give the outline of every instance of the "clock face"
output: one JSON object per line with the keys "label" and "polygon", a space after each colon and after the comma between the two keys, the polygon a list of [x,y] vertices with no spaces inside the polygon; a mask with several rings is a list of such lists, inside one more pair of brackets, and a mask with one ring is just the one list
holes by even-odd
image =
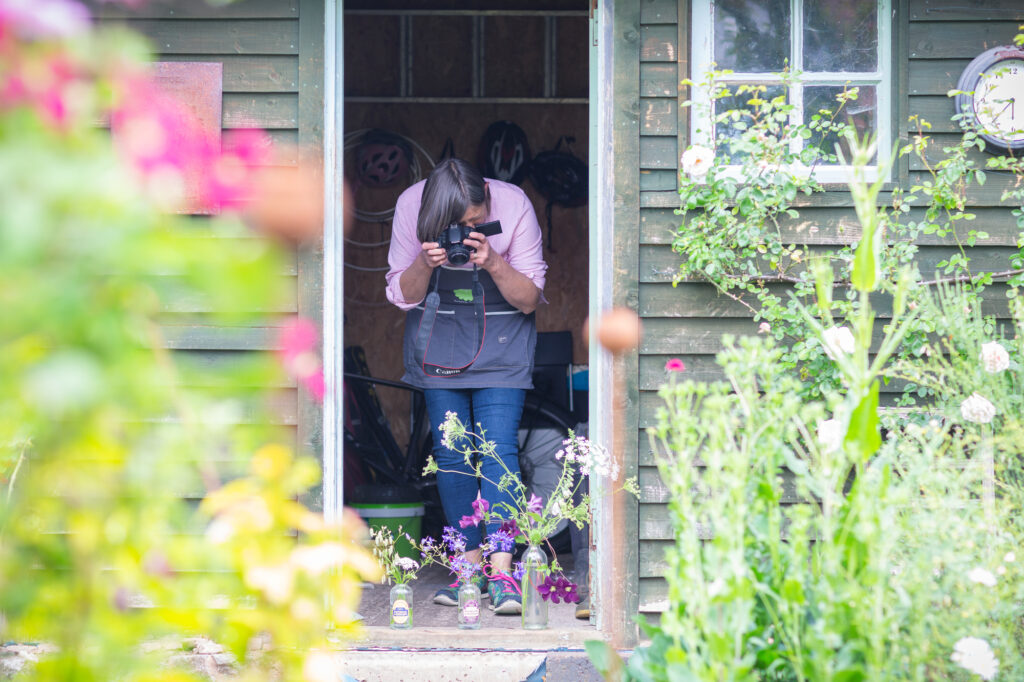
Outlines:
{"label": "clock face", "polygon": [[973,96],[974,111],[982,133],[999,138],[1010,143],[1024,141],[1024,59],[1018,58],[1000,60],[981,72]]}

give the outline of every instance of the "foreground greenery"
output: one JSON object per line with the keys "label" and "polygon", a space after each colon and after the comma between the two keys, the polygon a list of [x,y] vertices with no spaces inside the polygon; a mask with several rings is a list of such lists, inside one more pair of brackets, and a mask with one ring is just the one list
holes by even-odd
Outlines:
{"label": "foreground greenery", "polygon": [[[194,671],[169,667],[166,646],[180,648],[185,637],[210,636],[232,651],[241,679],[338,679],[327,649],[329,623],[347,634],[362,579],[375,577],[378,568],[361,544],[362,524],[352,518],[331,522],[297,501],[318,482],[319,463],[295,454],[287,432],[271,428],[266,387],[294,385],[267,353],[220,370],[216,363],[182,363],[189,354],[174,354],[172,333],[192,327],[230,333],[232,327],[258,324],[253,312],[280,309],[282,255],[225,209],[219,217],[193,219],[166,211],[186,162],[211,172],[230,160],[217,145],[191,151],[165,143],[160,167],[137,163],[169,139],[187,139],[189,123],[155,100],[140,65],[149,57],[137,39],[125,32],[95,32],[79,4],[51,2],[48,26],[32,11],[0,15],[0,304],[0,610],[3,641],[44,642],[56,648],[21,677],[50,680],[200,680]],[[97,121],[127,119],[117,138],[124,144],[143,126],[142,146],[120,154]],[[174,311],[181,300],[189,310],[236,311],[192,317]]]}
{"label": "foreground greenery", "polygon": [[[1021,470],[1024,387],[1024,310],[1016,290],[1023,274],[1018,253],[996,274],[972,268],[969,248],[990,236],[972,227],[967,195],[987,179],[972,150],[982,149],[976,130],[965,130],[961,143],[925,160],[930,176],[906,192],[893,191],[891,206],[878,199],[883,185],[865,170],[927,149],[926,129],[903,149],[879,150],[833,123],[838,117],[823,111],[821,121],[844,140],[838,151],[852,170],[850,189],[861,230],[851,245],[833,250],[794,246],[783,235],[800,213],[793,207],[799,194],[821,191],[806,168],[832,160],[808,150],[806,158],[789,158],[785,135],[816,131],[787,129],[788,104],[752,93],[747,109],[722,113],[722,121],[741,121],[720,157],[704,149],[683,157],[681,227],[675,245],[684,257],[678,281],[707,281],[755,315],[761,333],[742,339],[725,338],[719,361],[725,380],[707,384],[670,372],[651,439],[669,499],[674,541],[664,554],[669,603],[658,627],[643,625],[650,642],[624,661],[603,645],[590,643],[591,658],[610,680],[1012,680],[1024,678],[1024,583],[1018,549],[1024,541],[1024,480]],[[1023,233],[1020,159],[992,158],[985,165],[1011,177],[1003,197]],[[917,244],[933,234],[954,246],[935,274],[919,272]],[[989,313],[996,282],[1008,293],[1008,319],[999,322]],[[881,387],[895,379],[902,383],[902,409],[884,406]]]}

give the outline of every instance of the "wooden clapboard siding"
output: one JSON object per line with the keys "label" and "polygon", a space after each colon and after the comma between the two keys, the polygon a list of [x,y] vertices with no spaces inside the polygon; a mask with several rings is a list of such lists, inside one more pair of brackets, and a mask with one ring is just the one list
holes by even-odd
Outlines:
{"label": "wooden clapboard siding", "polygon": [[[688,123],[688,109],[680,107],[681,95],[679,81],[689,75],[687,69],[689,44],[686,29],[689,13],[688,3],[683,0],[655,0],[643,3],[640,17],[639,110],[640,118],[638,152],[639,225],[632,226],[632,238],[639,241],[634,268],[636,295],[635,305],[645,324],[644,344],[640,347],[636,370],[636,391],[641,397],[651,389],[644,386],[644,366],[651,351],[645,347],[652,333],[646,326],[663,313],[649,295],[644,252],[656,243],[668,252],[676,216],[670,210],[647,206],[643,197],[655,194],[673,197],[672,209],[678,206],[678,158],[686,139]],[[661,606],[651,600],[646,584],[655,576],[663,576],[665,567],[660,552],[650,551],[653,522],[665,515],[659,511],[665,506],[664,487],[655,468],[644,426],[652,417],[644,415],[645,405],[640,402],[633,440],[639,465],[637,471],[641,487],[637,518],[638,608],[641,612],[659,611]]]}
{"label": "wooden clapboard siding", "polygon": [[[688,70],[688,2],[680,0],[676,3],[644,2],[641,14],[639,169],[640,208],[637,262],[637,308],[645,325],[636,369],[639,400],[637,440],[638,469],[641,489],[638,525],[638,563],[639,607],[642,612],[658,612],[667,606],[664,551],[672,539],[667,490],[658,475],[653,450],[645,430],[654,424],[661,403],[656,391],[665,378],[664,363],[678,356],[686,362],[688,379],[715,381],[723,376],[713,357],[722,348],[721,335],[758,332],[749,309],[701,282],[671,283],[682,259],[670,247],[682,219],[675,212],[680,202],[677,192],[678,157],[688,144],[688,109],[678,107],[687,95],[679,87],[680,78],[701,78]],[[893,31],[893,132],[905,139],[917,130],[907,119],[912,113],[931,123],[927,157],[930,164],[940,160],[943,148],[957,143],[953,103],[947,96],[972,58],[991,46],[1010,43],[1024,17],[1024,4],[1014,1],[896,0]],[[849,193],[842,187],[829,187],[829,191],[797,201],[800,217],[782,221],[784,241],[822,250],[856,242],[861,233]],[[1007,179],[991,173],[985,186],[971,189],[967,204],[978,218],[962,227],[988,233],[971,251],[972,269],[997,271],[1008,268],[1008,256],[1015,252],[1019,229],[1000,197],[1008,185]],[[930,272],[954,251],[953,237],[920,236],[918,262],[923,272]],[[892,184],[906,188],[925,177],[926,163],[913,159],[898,165]],[[1009,313],[1004,284],[985,292],[984,312],[1005,319]],[[878,317],[883,320],[891,316],[891,300],[877,295]],[[902,385],[895,381],[885,387],[882,401],[891,405]],[[983,163],[987,154],[971,152],[970,158]],[[892,193],[885,191],[878,204],[888,205]],[[783,494],[787,503],[797,502],[791,490]],[[919,219],[922,211],[916,208],[909,217]],[[781,294],[786,285],[773,286]]]}
{"label": "wooden clapboard siding", "polygon": [[[248,128],[266,129],[274,145],[274,165],[295,166],[305,159],[318,163],[322,157],[323,3],[304,0],[242,0],[218,7],[202,0],[154,0],[137,8],[96,2],[91,5],[99,22],[120,22],[148,37],[155,61],[216,62],[223,64],[222,129]],[[183,383],[217,395],[221,375],[248,371],[254,361],[277,348],[280,327],[297,312],[319,321],[322,254],[314,249],[287,254],[281,270],[274,274],[276,296],[259,310],[236,310],[229,302],[188,295],[176,273],[160,273],[156,285],[162,295],[160,334],[163,346],[172,351]],[[254,393],[242,401],[230,419],[258,426],[260,410],[269,412],[269,422],[283,426],[286,441],[308,451],[319,451],[319,413],[289,377],[268,378],[257,370],[251,374]],[[232,327],[231,312],[259,313],[260,320]],[[195,220],[197,238],[208,238],[201,217]]]}

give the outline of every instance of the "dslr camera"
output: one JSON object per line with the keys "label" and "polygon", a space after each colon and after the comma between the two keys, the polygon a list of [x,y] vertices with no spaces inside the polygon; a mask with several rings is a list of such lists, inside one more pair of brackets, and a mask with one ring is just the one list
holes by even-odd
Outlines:
{"label": "dslr camera", "polygon": [[477,232],[489,237],[502,233],[500,221],[492,221],[475,227],[461,224],[453,224],[442,230],[437,239],[440,248],[445,249],[448,261],[454,265],[462,265],[468,262],[475,249],[467,246],[462,243],[473,232]]}

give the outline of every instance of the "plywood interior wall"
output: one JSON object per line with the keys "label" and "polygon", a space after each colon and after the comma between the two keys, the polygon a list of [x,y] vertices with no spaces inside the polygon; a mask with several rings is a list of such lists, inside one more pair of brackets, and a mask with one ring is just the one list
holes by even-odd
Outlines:
{"label": "plywood interior wall", "polygon": [[[554,147],[562,135],[576,137],[571,150],[586,162],[588,143],[588,108],[586,103],[474,103],[345,102],[345,132],[378,127],[411,138],[436,160],[449,137],[453,140],[455,155],[475,162],[480,138],[490,123],[504,119],[517,123],[527,134],[533,154]],[[388,245],[364,246],[345,244],[345,344],[363,346],[373,375],[397,380],[402,374],[401,351],[404,314],[386,302],[384,288],[387,262]],[[521,184],[534,205],[545,236],[545,257],[549,267],[545,295],[549,303],[537,309],[538,331],[572,330],[574,337],[574,363],[585,363],[587,355],[580,331],[587,313],[588,257],[587,207],[553,209],[553,248],[548,250],[548,231],[544,214],[546,201],[528,179]],[[541,97],[544,93],[544,18],[533,16],[502,17],[488,16],[485,21],[485,97]],[[470,18],[448,15],[413,18],[413,97],[467,97],[471,95]],[[347,15],[345,37],[346,97],[396,97],[399,87],[398,18],[391,16]],[[557,98],[586,98],[588,90],[589,25],[585,13],[557,18]],[[353,183],[355,204],[362,212],[390,209],[403,189],[416,179],[411,176],[397,187],[369,188]],[[384,389],[379,392],[400,444],[407,431],[407,397],[400,391]],[[348,239],[365,244],[386,242],[390,236],[391,222],[356,221]],[[420,155],[423,177],[431,165]],[[344,154],[349,164],[354,157],[354,147]],[[460,9],[470,9],[470,3],[460,3]]]}

